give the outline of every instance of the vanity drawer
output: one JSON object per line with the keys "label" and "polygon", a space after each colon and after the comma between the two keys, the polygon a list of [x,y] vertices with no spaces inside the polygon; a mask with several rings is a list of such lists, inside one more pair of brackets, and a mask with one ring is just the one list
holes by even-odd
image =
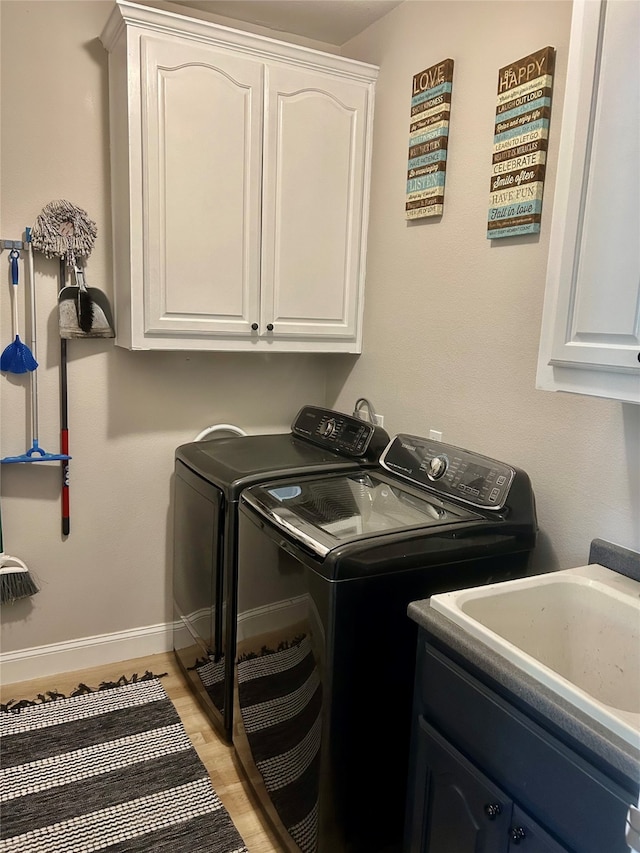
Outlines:
{"label": "vanity drawer", "polygon": [[524,809],[539,819],[550,832],[581,853],[629,853],[624,841],[626,814],[631,796],[568,747],[421,638],[419,642],[417,697],[419,712],[448,740]]}

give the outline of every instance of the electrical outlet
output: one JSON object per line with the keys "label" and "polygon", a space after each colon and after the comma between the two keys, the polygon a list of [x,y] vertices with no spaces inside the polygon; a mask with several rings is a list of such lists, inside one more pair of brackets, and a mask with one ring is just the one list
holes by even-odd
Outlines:
{"label": "electrical outlet", "polygon": [[431,429],[430,428],[429,435],[429,439],[437,441],[442,441],[442,432],[437,430]]}
{"label": "electrical outlet", "polygon": [[384,425],[384,417],[383,415],[375,414],[375,422],[377,426],[383,427]]}

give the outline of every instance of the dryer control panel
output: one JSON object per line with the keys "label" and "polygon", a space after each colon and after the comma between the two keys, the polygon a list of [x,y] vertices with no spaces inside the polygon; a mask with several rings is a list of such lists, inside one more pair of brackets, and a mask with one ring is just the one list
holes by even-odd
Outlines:
{"label": "dryer control panel", "polygon": [[297,415],[291,427],[293,435],[349,457],[377,460],[389,441],[389,436],[384,429],[370,423],[334,410],[311,406],[304,406]]}
{"label": "dryer control panel", "polygon": [[379,462],[386,470],[420,486],[439,493],[443,497],[451,497],[480,508],[501,510],[505,505],[510,488],[516,473],[515,469],[503,463],[448,444],[412,435],[400,434],[388,445]]}

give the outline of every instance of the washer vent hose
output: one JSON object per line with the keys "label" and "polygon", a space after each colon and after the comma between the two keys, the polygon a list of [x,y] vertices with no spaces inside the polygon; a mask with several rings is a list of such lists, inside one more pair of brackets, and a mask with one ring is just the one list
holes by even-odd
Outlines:
{"label": "washer vent hose", "polygon": [[194,439],[194,441],[200,441],[202,440],[211,434],[217,432],[230,432],[239,436],[246,436],[249,434],[235,425],[222,423],[213,425],[212,425],[202,430]]}
{"label": "washer vent hose", "polygon": [[[353,412],[353,416],[368,421],[373,424],[377,423],[375,410],[371,402],[367,398],[361,397],[356,400]],[[363,405],[367,407],[367,417],[363,417],[360,411]]]}

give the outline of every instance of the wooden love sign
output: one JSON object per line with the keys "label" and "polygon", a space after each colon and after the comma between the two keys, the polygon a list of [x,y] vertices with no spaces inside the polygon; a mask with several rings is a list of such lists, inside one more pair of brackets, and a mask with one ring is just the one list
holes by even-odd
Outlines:
{"label": "wooden love sign", "polygon": [[406,186],[406,218],[413,219],[441,215],[443,211],[446,164],[448,145],[453,71],[454,63],[452,59],[447,59],[413,76],[407,181]]}

